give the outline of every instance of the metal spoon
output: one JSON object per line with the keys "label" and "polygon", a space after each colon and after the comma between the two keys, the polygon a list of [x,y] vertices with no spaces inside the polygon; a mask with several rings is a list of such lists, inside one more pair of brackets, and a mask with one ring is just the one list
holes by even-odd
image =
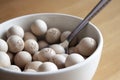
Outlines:
{"label": "metal spoon", "polygon": [[63,44],[66,50],[66,53],[68,53],[68,49],[69,45],[75,36],[85,27],[86,27],[86,26],[91,19],[101,10],[102,10],[102,8],[106,6],[111,0],[100,0],[99,2],[91,11],[82,21],[72,32],[67,38],[64,42],[61,43],[62,46]]}

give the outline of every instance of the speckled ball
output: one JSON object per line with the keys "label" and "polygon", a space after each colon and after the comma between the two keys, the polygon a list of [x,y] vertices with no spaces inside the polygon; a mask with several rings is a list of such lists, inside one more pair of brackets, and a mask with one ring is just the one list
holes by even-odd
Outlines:
{"label": "speckled ball", "polygon": [[61,41],[62,42],[67,39],[67,38],[71,33],[71,31],[64,31],[61,35],[60,39]]}
{"label": "speckled ball", "polygon": [[31,54],[35,54],[35,51],[36,53],[39,49],[39,46],[37,42],[38,41],[36,41],[33,39],[29,39],[25,41],[25,48],[23,48]]}
{"label": "speckled ball", "polygon": [[76,53],[71,53],[73,54],[68,55],[65,62],[65,66],[68,67],[82,62],[85,60],[81,55]]}
{"label": "speckled ball", "polygon": [[39,51],[38,56],[38,60],[43,62],[48,61],[56,54],[55,51],[51,48],[43,48],[43,49]]}
{"label": "speckled ball", "polygon": [[[61,35],[60,39],[61,41],[62,42],[66,40],[67,38],[71,33],[71,31],[64,31]],[[71,42],[69,45],[71,47],[75,46],[77,43],[77,35]],[[62,44],[63,46],[64,48],[64,44]]]}
{"label": "speckled ball", "polygon": [[60,37],[61,33],[59,29],[55,28],[49,28],[47,32],[45,37],[46,37],[47,42],[51,43],[55,43],[59,41],[60,39]]}
{"label": "speckled ball", "polygon": [[0,51],[0,67],[7,67],[11,65],[10,59],[7,53],[2,51]]}
{"label": "speckled ball", "polygon": [[31,26],[31,30],[36,36],[40,36],[45,34],[47,31],[47,25],[43,20],[37,19],[39,20],[35,20]]}
{"label": "speckled ball", "polygon": [[65,68],[65,63],[66,57],[62,56],[64,55],[57,54],[55,55],[51,58],[51,62],[55,63],[59,69],[64,68]]}
{"label": "speckled ball", "polygon": [[33,39],[37,41],[37,39],[35,35],[30,32],[25,32],[24,37],[24,41],[25,41],[29,39]]}
{"label": "speckled ball", "polygon": [[10,52],[7,52],[8,55],[10,59],[11,63],[15,62],[14,61],[14,54]]}
{"label": "speckled ball", "polygon": [[22,72],[32,73],[37,72],[36,70],[32,69],[26,69]]}
{"label": "speckled ball", "polygon": [[32,57],[33,59],[33,61],[40,61],[38,60],[39,56],[38,55],[40,51],[38,51],[34,53]]}
{"label": "speckled ball", "polygon": [[45,41],[42,40],[38,42],[39,46],[39,49],[42,49],[48,46],[49,44]]}
{"label": "speckled ball", "polygon": [[0,39],[0,51],[2,51],[7,52],[8,50],[8,45],[6,41],[2,39]]}
{"label": "speckled ball", "polygon": [[15,64],[21,68],[24,68],[26,64],[32,61],[32,57],[30,53],[26,51],[22,51],[18,52],[15,56],[14,61]]}
{"label": "speckled ball", "polygon": [[21,70],[18,66],[14,65],[10,65],[10,66],[4,68],[10,69],[9,70],[17,72],[21,72]]}
{"label": "speckled ball", "polygon": [[38,71],[39,66],[43,63],[40,61],[34,61],[32,62],[28,62],[30,63],[26,64],[25,69],[32,69]]}
{"label": "speckled ball", "polygon": [[22,38],[16,35],[13,35],[9,37],[7,41],[9,49],[9,51],[12,51],[10,52],[16,53],[23,50],[24,48],[24,42]]}
{"label": "speckled ball", "polygon": [[39,71],[40,72],[53,72],[58,70],[57,66],[53,63],[51,62],[44,62],[41,66],[40,64]]}
{"label": "speckled ball", "polygon": [[97,46],[97,42],[92,38],[90,37],[86,37],[82,39],[76,47],[81,55],[86,56],[90,56],[95,50]]}
{"label": "speckled ball", "polygon": [[52,48],[57,54],[61,54],[65,53],[65,49],[60,45],[58,44],[54,44],[49,47]]}
{"label": "speckled ball", "polygon": [[24,30],[22,29],[23,28],[18,25],[13,25],[12,27],[8,29],[7,33],[7,37],[10,37],[12,35],[17,35],[22,38],[24,37]]}

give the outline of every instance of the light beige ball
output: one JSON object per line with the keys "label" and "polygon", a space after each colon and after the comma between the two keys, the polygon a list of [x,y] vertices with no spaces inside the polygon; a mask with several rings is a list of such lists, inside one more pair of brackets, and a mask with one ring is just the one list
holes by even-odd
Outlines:
{"label": "light beige ball", "polygon": [[17,72],[21,72],[21,70],[18,66],[14,65],[10,65],[10,66],[4,68],[10,69],[9,70]]}
{"label": "light beige ball", "polygon": [[[60,39],[61,41],[62,42],[66,40],[67,38],[71,33],[71,31],[64,31],[61,35]],[[71,47],[75,46],[76,45],[78,41],[77,42],[77,37],[76,35],[69,45]],[[63,47],[65,46],[66,48],[65,44],[60,44],[64,46]]]}
{"label": "light beige ball", "polygon": [[22,38],[24,37],[24,30],[22,29],[23,28],[17,25],[13,25],[12,27],[8,29],[7,33],[7,37],[10,37],[12,35],[17,35]]}
{"label": "light beige ball", "polygon": [[31,54],[33,54],[39,50],[39,46],[37,42],[33,39],[29,39],[25,41],[25,48],[23,48]]}
{"label": "light beige ball", "polygon": [[90,37],[86,37],[82,39],[76,47],[81,55],[86,56],[90,56],[95,50],[97,46],[97,42],[92,38]]}
{"label": "light beige ball", "polygon": [[42,49],[48,46],[49,44],[45,41],[42,40],[38,42],[39,46],[39,49]]}
{"label": "light beige ball", "polygon": [[7,67],[11,65],[10,59],[6,52],[0,51],[0,67]]}
{"label": "light beige ball", "polygon": [[33,69],[26,69],[22,72],[34,73],[32,72],[38,72]]}
{"label": "light beige ball", "polygon": [[82,62],[85,60],[81,55],[76,53],[71,53],[73,54],[68,55],[65,62],[65,66],[68,67]]}
{"label": "light beige ball", "polygon": [[38,57],[38,61],[39,60],[43,62],[48,61],[56,54],[54,50],[51,48],[43,48],[43,49],[39,51]]}
{"label": "light beige ball", "polygon": [[16,35],[13,35],[9,37],[7,41],[9,49],[9,51],[12,51],[10,52],[16,53],[23,50],[24,48],[24,42],[22,38]]}
{"label": "light beige ball", "polygon": [[14,54],[10,52],[7,52],[8,55],[10,59],[11,63],[15,62],[14,61]]}
{"label": "light beige ball", "polygon": [[28,63],[27,63],[25,67],[25,69],[32,69],[38,71],[39,66],[43,63],[40,61],[33,61]]}
{"label": "light beige ball", "polygon": [[39,61],[38,58],[39,58],[38,53],[39,55],[39,50],[37,53],[36,51],[33,55],[33,61]]}
{"label": "light beige ball", "polygon": [[65,67],[65,63],[66,57],[62,56],[64,55],[57,54],[51,58],[51,62],[55,63],[59,69],[64,68]]}
{"label": "light beige ball", "polygon": [[67,39],[67,38],[71,33],[71,31],[64,31],[61,35],[60,39],[61,41],[62,42]]}
{"label": "light beige ball", "polygon": [[55,28],[52,28],[48,29],[48,30],[45,37],[46,37],[47,42],[51,43],[55,43],[59,41],[60,39],[60,37],[61,33],[59,29]]}
{"label": "light beige ball", "polygon": [[32,61],[32,57],[30,53],[26,51],[21,51],[17,53],[14,58],[14,63],[21,68],[24,68],[26,64]]}
{"label": "light beige ball", "polygon": [[54,44],[49,47],[52,48],[57,54],[61,54],[65,53],[65,49],[60,45],[58,44]]}
{"label": "light beige ball", "polygon": [[0,51],[2,51],[7,52],[8,50],[8,45],[6,41],[2,39],[0,39]]}
{"label": "light beige ball", "polygon": [[58,70],[57,66],[53,63],[51,62],[44,62],[41,66],[40,64],[39,71],[40,72],[53,72]]}
{"label": "light beige ball", "polygon": [[35,35],[30,32],[25,32],[24,37],[24,41],[25,41],[29,39],[33,39],[37,41],[37,39]]}
{"label": "light beige ball", "polygon": [[47,23],[46,25],[45,21],[38,19],[39,20],[35,20],[31,26],[31,30],[36,36],[40,36],[45,34],[47,31]]}

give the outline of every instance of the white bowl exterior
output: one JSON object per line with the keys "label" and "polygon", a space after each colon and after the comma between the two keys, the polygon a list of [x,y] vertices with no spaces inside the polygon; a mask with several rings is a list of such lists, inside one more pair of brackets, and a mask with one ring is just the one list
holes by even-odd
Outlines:
{"label": "white bowl exterior", "polygon": [[[4,69],[0,68],[0,79],[3,80],[16,80],[14,79],[21,80],[91,80],[93,76],[94,75],[98,65],[101,55],[103,44],[103,39],[100,31],[91,23],[89,23],[89,25],[84,29],[80,32],[79,37],[81,38],[85,36],[89,36],[94,38],[97,41],[98,45],[98,46],[95,52],[83,62],[79,64],[63,69],[60,70],[56,72],[42,73],[27,73],[21,72],[23,73],[9,71]],[[81,20],[79,17],[72,16],[70,15],[55,13],[43,13],[41,14],[33,14],[24,16],[9,20],[5,22],[0,24],[0,37],[2,37],[5,32],[13,25],[19,25],[25,29],[25,31],[28,31],[33,21],[37,19],[41,19],[45,21],[48,25],[48,27],[57,27],[61,30],[63,31],[66,30],[72,30],[78,25]]]}

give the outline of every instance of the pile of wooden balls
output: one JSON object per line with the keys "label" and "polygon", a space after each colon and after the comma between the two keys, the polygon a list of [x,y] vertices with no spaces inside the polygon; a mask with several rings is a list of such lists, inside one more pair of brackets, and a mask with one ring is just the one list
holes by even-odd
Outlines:
{"label": "pile of wooden balls", "polygon": [[62,32],[57,28],[48,28],[46,23],[42,20],[39,19],[34,21],[30,28],[31,31],[27,32],[23,32],[25,31],[18,25],[14,25],[10,28],[7,30],[6,35],[7,39],[6,40],[2,39],[0,39],[0,67],[10,70],[14,71],[23,72],[43,72],[56,71],[76,64],[84,61],[85,60],[84,56],[90,56],[95,50],[97,46],[97,44],[95,40],[93,38],[89,37],[85,37],[78,42],[77,37],[73,40],[70,46],[71,46],[69,49],[69,54],[66,54],[65,52],[65,48],[60,43],[64,41],[68,36],[71,32],[72,31],[66,31]]}

